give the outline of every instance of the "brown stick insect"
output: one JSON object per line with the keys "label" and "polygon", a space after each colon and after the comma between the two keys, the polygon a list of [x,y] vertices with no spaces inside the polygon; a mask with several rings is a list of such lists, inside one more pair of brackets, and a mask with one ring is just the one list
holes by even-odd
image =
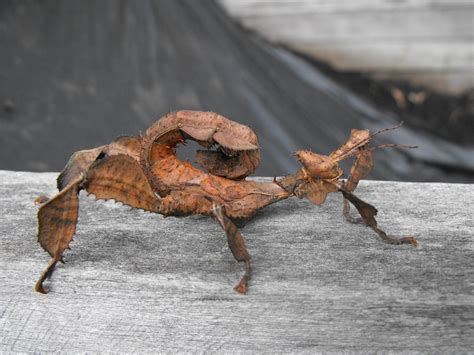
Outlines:
{"label": "brown stick insect", "polygon": [[[251,275],[251,258],[247,250],[244,239],[235,223],[236,219],[249,218],[264,207],[293,196],[305,198],[317,205],[322,204],[329,193],[340,191],[344,198],[343,214],[350,222],[363,222],[376,232],[384,242],[391,244],[410,244],[416,247],[417,241],[413,236],[399,237],[389,235],[379,228],[375,219],[377,209],[352,194],[359,181],[367,175],[373,166],[372,152],[376,147],[369,147],[370,140],[381,131],[372,134],[367,130],[353,129],[347,142],[327,156],[307,151],[298,151],[294,153],[303,166],[294,174],[268,182],[259,182],[245,179],[257,168],[260,159],[257,136],[250,128],[212,112],[188,111],[178,111],[166,115],[152,125],[143,136],[119,137],[110,144],[74,153],[57,179],[59,193],[50,199],[43,196],[36,200],[40,206],[38,213],[38,242],[50,254],[51,259],[35,286],[36,291],[46,293],[43,283],[52,273],[57,263],[63,260],[63,254],[74,236],[78,219],[79,191],[84,190],[100,199],[113,199],[129,206],[168,216],[186,216],[198,214],[214,217],[226,234],[229,247],[236,260],[245,264],[244,273],[234,289],[240,293],[246,293]],[[207,150],[197,150],[196,159],[202,170],[195,167],[188,162],[179,160],[176,154],[176,145],[192,139]],[[350,157],[356,157],[347,180],[340,179],[343,173],[338,162]],[[349,203],[355,207],[361,216],[361,220],[356,220],[349,215]]]}

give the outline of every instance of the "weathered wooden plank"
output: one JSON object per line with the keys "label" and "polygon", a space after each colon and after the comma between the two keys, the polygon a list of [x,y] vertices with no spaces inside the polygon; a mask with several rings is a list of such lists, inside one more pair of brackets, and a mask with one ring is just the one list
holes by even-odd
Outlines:
{"label": "weathered wooden plank", "polygon": [[472,8],[473,5],[471,0],[407,0],[401,1],[379,0],[340,0],[336,1],[330,0],[241,0],[237,1],[233,0],[218,0],[234,13],[240,16],[249,16],[253,15],[266,16],[271,16],[285,14],[298,14],[311,12],[326,13],[332,13],[361,12],[365,13],[373,11],[377,12],[384,10],[421,10],[432,9],[447,10],[455,8]]}
{"label": "weathered wooden plank", "polygon": [[[276,1],[254,0],[245,1],[219,0],[224,8],[245,26],[258,32],[271,41],[285,45],[321,60],[327,61],[340,70],[355,70],[373,72],[397,79],[404,74],[415,83],[424,83],[442,91],[456,93],[474,86],[473,68],[474,56],[474,6],[472,1],[451,1],[414,0],[398,2],[385,0],[371,1],[352,1],[330,2],[322,0],[312,1]],[[431,81],[426,78],[427,71],[437,76]],[[417,80],[418,74],[424,76],[423,80]],[[438,85],[441,76],[443,85]],[[452,75],[459,72],[463,75]]]}
{"label": "weathered wooden plank", "polygon": [[397,10],[390,9],[384,10],[375,10],[356,13],[347,12],[343,13],[303,12],[298,14],[288,13],[282,13],[277,15],[251,14],[241,17],[243,24],[266,34],[270,40],[289,43],[296,41],[312,41],[318,43],[335,43],[342,45],[349,43],[365,43],[375,40],[392,41],[397,40],[402,41],[417,42],[453,39],[472,39],[474,26],[471,21],[474,9],[469,10],[465,8],[453,8],[448,10],[438,9],[420,9],[416,11],[411,9]]}
{"label": "weathered wooden plank", "polygon": [[343,44],[333,43],[325,43],[319,44],[296,41],[292,44],[292,47],[315,57],[328,61],[338,68],[344,70],[353,70],[377,72],[396,72],[400,73],[409,72],[413,75],[417,72],[424,73],[428,71],[442,73],[462,73],[471,72],[474,81],[474,48],[471,40],[439,40],[431,42],[410,43],[405,41],[391,41],[375,40],[364,43],[347,43]]}
{"label": "weathered wooden plank", "polygon": [[33,292],[33,285],[49,258],[35,241],[36,221],[33,199],[40,193],[54,193],[55,174],[47,174],[0,171],[0,351],[32,351],[215,352],[262,351],[269,352],[378,351],[462,352],[474,349],[474,265],[473,261],[474,241],[474,192],[472,185],[375,182],[366,181],[361,184],[359,195],[379,208],[379,223],[392,233],[414,234],[420,241],[419,249],[382,244],[366,227],[350,225],[342,220],[340,196],[332,195],[324,206],[317,207],[300,200],[290,200],[267,208],[243,229],[255,268],[248,295],[238,295],[231,289],[241,271],[241,266],[235,263],[226,245],[225,237],[217,224],[209,218],[166,218],[108,202],[97,202],[91,197],[81,196],[80,219],[76,238],[63,266],[59,266],[50,283],[51,291],[47,296]]}

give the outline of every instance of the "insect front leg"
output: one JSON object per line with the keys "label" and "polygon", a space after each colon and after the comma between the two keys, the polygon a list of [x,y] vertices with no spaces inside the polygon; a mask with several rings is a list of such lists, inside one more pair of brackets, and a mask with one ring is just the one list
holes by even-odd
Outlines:
{"label": "insect front leg", "polygon": [[378,227],[375,217],[377,214],[377,209],[373,206],[360,199],[347,190],[341,190],[344,198],[351,202],[356,208],[361,216],[364,223],[377,233],[377,234],[385,243],[397,245],[404,244],[410,244],[416,247],[418,245],[417,241],[414,237],[410,236],[402,237],[397,236],[389,235],[384,231]]}
{"label": "insect front leg", "polygon": [[[356,188],[360,180],[369,174],[373,167],[372,150],[362,150],[356,153],[355,160],[351,168],[349,176],[344,185],[345,189],[350,192],[353,192]],[[357,218],[350,215],[350,205],[348,199],[344,196],[343,205],[343,214],[348,222],[353,223],[363,224],[364,220],[361,218]]]}
{"label": "insect front leg", "polygon": [[244,274],[234,288],[234,290],[242,294],[246,294],[251,274],[251,270],[250,255],[247,250],[244,239],[236,225],[224,214],[222,206],[213,205],[213,213],[219,223],[226,233],[228,244],[235,259],[239,262],[245,262],[245,269]]}

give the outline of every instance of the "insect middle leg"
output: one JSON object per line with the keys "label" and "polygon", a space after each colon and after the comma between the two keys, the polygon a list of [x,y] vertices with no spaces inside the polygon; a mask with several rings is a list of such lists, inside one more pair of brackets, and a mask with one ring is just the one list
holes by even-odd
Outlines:
{"label": "insect middle leg", "polygon": [[226,233],[228,244],[235,259],[239,262],[245,262],[245,270],[243,275],[234,288],[234,290],[242,294],[246,293],[251,275],[251,268],[250,255],[247,250],[244,239],[236,225],[224,214],[222,206],[213,205],[213,213],[219,223]]}

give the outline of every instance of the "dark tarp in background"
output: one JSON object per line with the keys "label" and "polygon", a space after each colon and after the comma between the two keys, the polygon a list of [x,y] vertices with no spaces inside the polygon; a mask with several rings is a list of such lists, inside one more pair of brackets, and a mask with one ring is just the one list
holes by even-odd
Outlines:
{"label": "dark tarp in background", "polygon": [[[294,171],[298,166],[291,152],[304,148],[327,154],[346,140],[352,127],[376,129],[397,124],[397,118],[379,110],[337,85],[301,59],[282,49],[273,47],[235,25],[213,1],[64,1],[60,0],[16,1],[1,0],[0,5],[0,169],[38,171],[59,171],[74,151],[108,143],[117,135],[142,133],[153,121],[168,111],[182,109],[212,110],[252,127],[259,135],[262,159],[257,175],[280,175]],[[396,180],[459,181],[474,181],[474,149],[458,146],[423,132],[405,127],[383,136],[383,141],[420,145],[418,150],[386,149],[377,153],[373,178]]]}

